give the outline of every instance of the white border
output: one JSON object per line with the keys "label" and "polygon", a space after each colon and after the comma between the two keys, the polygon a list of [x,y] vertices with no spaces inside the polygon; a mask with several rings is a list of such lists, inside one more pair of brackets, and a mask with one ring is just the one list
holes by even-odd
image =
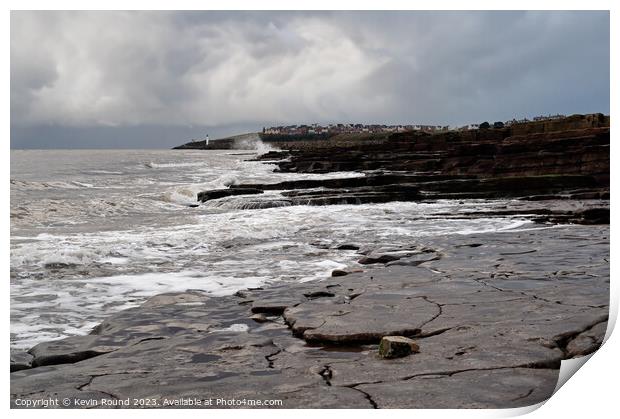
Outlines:
{"label": "white border", "polygon": [[[107,10],[126,9],[167,10],[255,10],[259,8],[270,10],[433,10],[611,10],[611,94],[610,114],[615,115],[618,88],[617,75],[617,29],[619,25],[616,2],[599,0],[582,1],[568,0],[560,2],[524,0],[520,1],[449,1],[417,2],[401,0],[383,0],[379,2],[366,0],[352,2],[328,0],[300,0],[296,1],[270,0],[257,1],[245,0],[214,1],[180,0],[173,1],[151,0],[147,2],[111,0],[106,1],[96,0],[87,2],[74,0],[55,1],[53,5],[48,1],[9,1],[2,18],[4,32],[2,73],[3,109],[4,147],[8,152],[10,135],[9,114],[10,74],[8,61],[10,48],[10,10],[79,9]],[[569,418],[608,417],[617,412],[618,400],[615,382],[618,378],[618,363],[614,355],[620,345],[617,334],[608,335],[606,344],[546,403],[528,415],[532,418]],[[187,415],[239,417],[249,415],[258,418],[286,417],[292,414],[296,417],[313,417],[317,415],[335,417],[348,413],[337,410],[322,410],[318,411],[300,410],[291,411],[285,410],[246,411],[242,410],[216,411],[185,410],[181,412],[169,410],[145,411],[117,411],[113,413],[102,410],[91,411],[91,416],[100,417],[112,415],[146,417],[167,417],[180,414]],[[523,414],[532,409],[488,410],[406,410],[356,411],[351,413],[361,417],[382,415],[430,418],[443,417],[467,418],[472,417],[502,417]],[[8,340],[9,322],[9,192],[8,187],[2,197],[3,208],[2,227],[2,265],[7,275],[4,280],[4,336]],[[24,411],[10,410],[9,414],[16,417],[84,417],[85,411]],[[611,282],[610,324],[616,322],[618,309],[618,289],[617,280]],[[2,156],[2,169],[7,187],[10,176],[10,154],[6,151]],[[4,409],[9,410],[9,375],[5,374],[2,384]],[[614,183],[616,152],[612,146],[612,184]],[[5,362],[9,359],[8,341],[2,346]],[[616,271],[612,262],[611,267],[611,278],[615,277]],[[612,260],[616,260],[614,249],[612,245]],[[612,217],[617,212],[612,204]],[[612,130],[612,144],[616,141]]]}

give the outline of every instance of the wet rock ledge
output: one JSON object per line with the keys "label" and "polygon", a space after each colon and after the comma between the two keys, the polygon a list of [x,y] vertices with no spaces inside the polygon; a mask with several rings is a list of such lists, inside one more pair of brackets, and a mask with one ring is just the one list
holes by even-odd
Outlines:
{"label": "wet rock ledge", "polygon": [[[114,401],[135,398],[153,400],[151,407],[163,407],[166,401],[182,398],[279,399],[283,408],[504,408],[530,405],[548,399],[556,384],[561,360],[589,354],[598,348],[605,334],[609,301],[609,226],[562,225],[530,230],[433,238],[395,249],[371,249],[358,256],[375,258],[376,262],[365,266],[365,270],[310,283],[281,283],[261,289],[246,290],[227,297],[211,297],[198,291],[154,296],[141,306],[113,314],[87,335],[39,344],[25,354],[12,354],[11,403],[16,408],[16,399],[70,398],[73,408],[90,399]],[[418,347],[410,355],[387,360],[378,356],[378,344],[383,336],[401,336],[413,339]],[[332,243],[334,247],[355,253],[355,244]]]}
{"label": "wet rock ledge", "polygon": [[[530,201],[595,199],[609,201],[610,135],[610,118],[602,114],[572,115],[560,120],[525,123],[499,129],[441,132],[433,135],[418,131],[389,134],[344,134],[313,140],[281,142],[275,143],[287,151],[273,151],[262,156],[258,160],[276,163],[278,171],[302,173],[357,172],[363,176],[345,178],[287,181],[274,184],[249,184],[233,185],[227,189],[204,192],[198,196],[198,201],[203,202],[235,195],[258,194],[265,191],[280,191],[280,196],[271,200],[261,197],[249,198],[244,208],[264,208],[272,206],[354,204],[381,203],[396,201],[430,201],[440,199],[479,199],[516,198]],[[264,136],[263,140],[268,141],[270,136]]]}

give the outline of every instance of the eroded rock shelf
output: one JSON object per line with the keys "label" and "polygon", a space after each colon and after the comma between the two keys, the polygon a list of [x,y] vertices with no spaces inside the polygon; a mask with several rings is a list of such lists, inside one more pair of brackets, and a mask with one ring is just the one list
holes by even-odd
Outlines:
{"label": "eroded rock shelf", "polygon": [[[332,138],[328,140],[279,144],[290,151],[268,153],[262,160],[275,162],[281,172],[324,173],[338,171],[360,171],[364,176],[240,185],[198,194],[201,204],[240,198],[240,208],[264,208],[293,205],[320,205],[501,198],[503,203],[471,212],[435,214],[438,218],[460,219],[516,216],[539,222],[522,229],[467,235],[449,234],[415,241],[402,247],[367,249],[356,243],[331,243],[328,236],[319,245],[358,254],[358,265],[317,282],[283,282],[221,298],[197,292],[154,296],[141,306],[111,315],[88,335],[39,344],[27,352],[11,354],[11,402],[20,399],[69,398],[74,405],[90,399],[120,400],[130,398],[155,400],[151,407],[163,407],[165,401],[183,398],[212,399],[278,399],[285,408],[507,408],[531,405],[547,399],[555,389],[561,360],[591,354],[604,340],[609,306],[609,116],[594,114],[492,130],[428,134],[414,132],[367,138]],[[380,338],[392,335],[414,339],[419,351],[391,360],[377,356]]]}
{"label": "eroded rock shelf", "polygon": [[[77,400],[143,398],[159,400],[185,398],[215,398],[282,399],[282,407],[353,408],[517,407],[534,404],[550,396],[556,384],[560,360],[592,353],[601,344],[606,328],[609,299],[609,227],[568,225],[465,236],[451,235],[417,242],[405,249],[376,249],[400,260],[425,255],[419,265],[374,265],[365,271],[308,283],[282,283],[263,289],[241,291],[230,297],[213,297],[197,292],[155,296],[139,307],[120,312],[108,318],[90,334],[38,345],[19,361],[22,369],[11,374],[11,399],[65,397]],[[420,352],[398,359],[383,359],[378,356],[378,342],[385,334],[414,337]]]}

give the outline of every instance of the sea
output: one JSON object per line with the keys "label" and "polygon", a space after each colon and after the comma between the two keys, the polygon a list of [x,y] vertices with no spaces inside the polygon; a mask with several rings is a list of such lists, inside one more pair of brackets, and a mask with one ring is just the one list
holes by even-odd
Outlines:
{"label": "sea", "polygon": [[[478,211],[507,204],[501,201],[468,200],[464,201],[444,200],[426,203],[394,202],[383,204],[315,206],[281,206],[262,209],[249,205],[247,198],[240,196],[211,201],[197,206],[197,193],[204,190],[224,188],[236,183],[273,183],[288,180],[364,176],[357,172],[317,174],[277,173],[275,163],[254,160],[265,148],[254,151],[230,150],[12,150],[10,156],[10,249],[11,349],[27,349],[40,342],[88,333],[108,315],[139,305],[155,294],[198,290],[216,296],[233,294],[238,290],[285,282],[320,281],[330,276],[332,269],[359,269],[357,251],[335,249],[339,244],[353,243],[363,247],[410,245],[431,236],[502,231],[527,228],[531,221],[517,217],[447,218],[438,214]],[[282,196],[275,190],[252,198],[277,201]]]}

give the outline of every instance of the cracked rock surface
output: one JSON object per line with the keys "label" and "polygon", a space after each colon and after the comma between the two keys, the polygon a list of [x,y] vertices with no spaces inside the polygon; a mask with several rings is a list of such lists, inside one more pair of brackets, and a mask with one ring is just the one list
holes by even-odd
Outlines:
{"label": "cracked rock surface", "polygon": [[[182,398],[215,399],[280,399],[284,408],[502,408],[525,406],[543,401],[551,395],[556,384],[561,360],[588,354],[599,348],[605,334],[609,301],[609,225],[588,226],[562,225],[525,230],[469,235],[449,235],[419,240],[408,249],[387,249],[412,263],[366,265],[366,270],[317,282],[281,283],[265,289],[246,290],[227,297],[214,297],[198,292],[157,295],[139,307],[120,312],[108,318],[88,335],[39,344],[26,354],[12,354],[11,399],[14,408],[16,398],[43,399],[67,396],[77,408],[80,400],[146,398],[156,401],[155,407],[163,407],[164,401]],[[415,338],[420,352],[398,359],[381,359],[377,354],[379,340],[388,334]],[[372,249],[373,257],[386,249]],[[425,249],[421,254],[411,249]]]}

